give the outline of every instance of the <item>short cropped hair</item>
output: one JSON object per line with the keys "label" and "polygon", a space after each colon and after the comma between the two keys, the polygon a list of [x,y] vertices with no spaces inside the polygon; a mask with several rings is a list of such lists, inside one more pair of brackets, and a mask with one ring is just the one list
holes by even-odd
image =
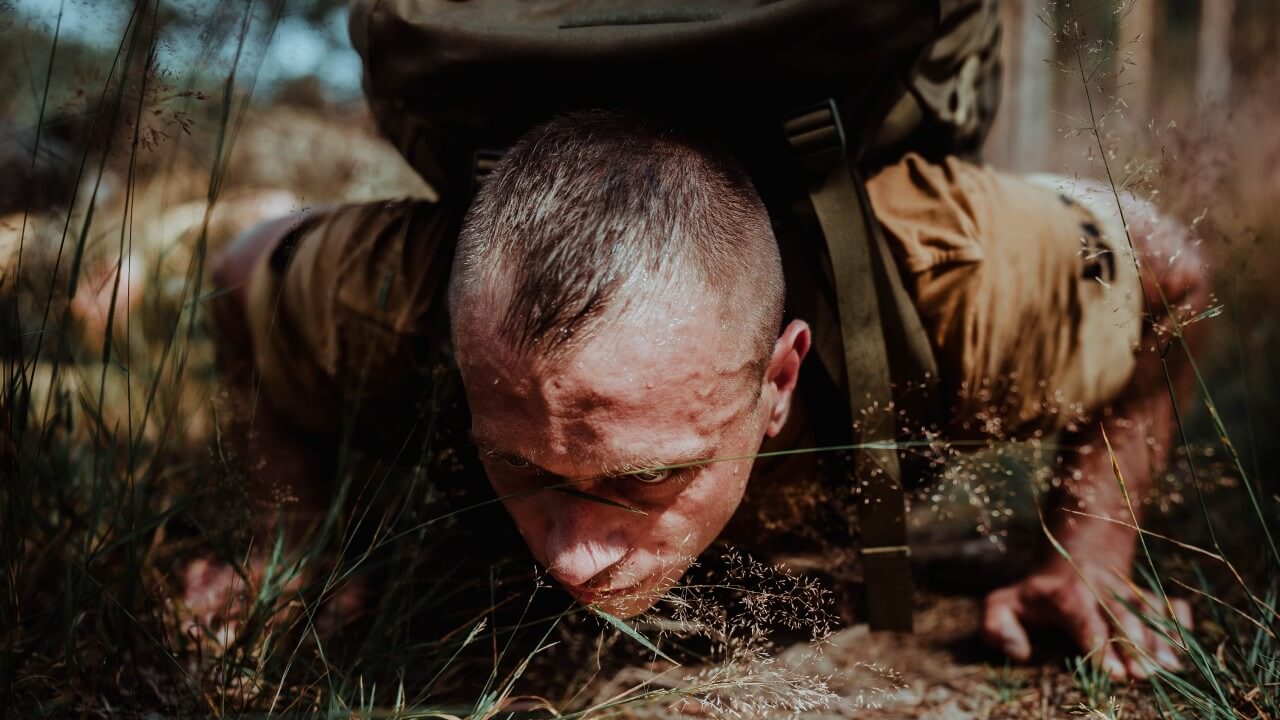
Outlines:
{"label": "short cropped hair", "polygon": [[530,130],[510,148],[478,193],[462,224],[449,291],[451,318],[482,287],[502,302],[500,331],[517,350],[551,354],[582,341],[595,330],[595,320],[620,301],[643,303],[645,290],[631,292],[627,282],[643,273],[672,282],[700,281],[721,299],[726,332],[753,342],[754,362],[767,361],[781,324],[785,291],[780,256],[766,208],[743,166],[723,149],[664,124],[628,112],[584,111],[560,115]]}

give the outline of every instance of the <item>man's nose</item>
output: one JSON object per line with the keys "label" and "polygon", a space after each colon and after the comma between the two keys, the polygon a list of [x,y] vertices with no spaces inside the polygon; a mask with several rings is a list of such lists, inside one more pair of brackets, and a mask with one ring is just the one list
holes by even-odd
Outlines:
{"label": "man's nose", "polygon": [[[623,535],[609,516],[612,509],[595,503],[577,499],[568,499],[554,520],[546,545],[548,570],[558,581],[566,585],[581,587],[585,586],[623,559],[627,551]],[[600,578],[599,583],[607,578]]]}

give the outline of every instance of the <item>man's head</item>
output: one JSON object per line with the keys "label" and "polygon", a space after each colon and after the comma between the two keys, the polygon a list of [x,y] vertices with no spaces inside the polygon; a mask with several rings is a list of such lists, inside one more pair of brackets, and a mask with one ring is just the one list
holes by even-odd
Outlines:
{"label": "man's head", "polygon": [[625,113],[587,112],[561,116],[532,130],[513,146],[474,201],[461,231],[449,293],[454,342],[473,418],[473,432],[489,477],[537,559],[581,602],[598,602],[614,613],[631,614],[647,608],[719,534],[740,501],[761,439],[780,430],[787,416],[801,362],[809,346],[809,329],[798,320],[780,332],[784,289],[781,264],[766,209],[741,166],[720,151],[658,124]]}

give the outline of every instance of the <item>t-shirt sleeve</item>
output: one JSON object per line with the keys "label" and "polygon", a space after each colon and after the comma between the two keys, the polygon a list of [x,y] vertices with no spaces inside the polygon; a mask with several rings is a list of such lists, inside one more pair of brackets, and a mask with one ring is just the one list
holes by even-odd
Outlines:
{"label": "t-shirt sleeve", "polygon": [[1126,386],[1135,366],[1134,348],[1141,335],[1141,291],[1131,258],[1102,263],[1112,272],[1092,273],[1089,268],[1100,255],[1119,253],[1124,247],[1124,226],[1083,199],[1078,201],[1044,180],[1030,180],[950,158],[936,165],[911,154],[867,183],[871,203],[904,272],[904,280],[935,350],[947,404],[954,403],[952,437],[975,435],[1004,439],[1071,427],[1111,400]]}
{"label": "t-shirt sleeve", "polygon": [[447,349],[448,331],[443,298],[452,252],[448,212],[441,206],[421,199],[331,206],[305,216],[253,267],[247,291],[247,312],[262,400],[301,431],[329,434],[339,432],[344,419],[375,418],[381,427],[412,410],[406,392],[425,371],[432,357]]}

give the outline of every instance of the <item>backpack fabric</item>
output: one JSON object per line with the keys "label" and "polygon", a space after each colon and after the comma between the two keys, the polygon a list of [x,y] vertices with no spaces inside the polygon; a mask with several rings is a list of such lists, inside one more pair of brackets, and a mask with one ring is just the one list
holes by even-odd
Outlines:
{"label": "backpack fabric", "polygon": [[380,128],[424,178],[442,193],[469,188],[477,152],[500,151],[533,125],[559,111],[597,107],[628,109],[664,116],[725,141],[750,168],[776,173],[790,155],[778,130],[783,119],[792,112],[832,96],[837,103],[852,156],[887,163],[909,149],[934,159],[947,155],[974,155],[991,124],[1000,91],[998,0],[355,0],[350,17],[350,38],[364,61],[364,90]]}

